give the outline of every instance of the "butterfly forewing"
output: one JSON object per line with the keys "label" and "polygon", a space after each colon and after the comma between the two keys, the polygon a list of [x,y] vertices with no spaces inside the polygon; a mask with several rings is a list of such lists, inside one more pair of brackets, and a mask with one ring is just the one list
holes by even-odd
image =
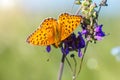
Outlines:
{"label": "butterfly forewing", "polygon": [[69,35],[70,37],[70,35],[76,28],[80,23],[82,18],[80,17],[82,16],[75,15],[71,15],[67,13],[64,13],[60,15],[58,21],[59,24],[61,28],[61,40],[63,40],[67,38]]}
{"label": "butterfly forewing", "polygon": [[27,42],[31,44],[36,45],[44,46],[53,44],[55,40],[55,32],[54,27],[56,27],[58,25],[57,20],[52,18],[47,18],[49,19],[45,19],[40,26],[41,27],[37,27],[39,28],[34,32],[27,38]]}

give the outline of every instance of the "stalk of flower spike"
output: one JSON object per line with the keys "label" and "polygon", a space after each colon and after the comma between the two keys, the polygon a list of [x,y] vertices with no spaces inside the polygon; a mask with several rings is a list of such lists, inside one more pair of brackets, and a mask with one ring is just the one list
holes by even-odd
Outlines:
{"label": "stalk of flower spike", "polygon": [[[105,34],[102,30],[102,26],[104,25],[96,25],[97,24],[98,16],[101,9],[101,6],[107,6],[107,0],[102,0],[99,6],[99,9],[96,14],[95,12],[96,15],[92,15],[94,16],[92,20],[91,19],[90,22],[92,21],[92,23],[89,23],[92,25],[90,26],[94,26],[95,24],[95,26],[96,27],[91,27],[92,31],[92,35],[90,31],[90,30],[85,26],[90,25],[85,23],[82,27],[83,29],[82,34],[86,35],[85,36],[86,39],[88,36],[89,39],[87,39],[86,45],[84,49],[83,55],[81,60],[80,65],[77,76],[80,74],[83,62],[83,58],[84,59],[87,47],[90,41],[90,40],[91,37],[94,41],[95,43],[97,40],[101,40],[103,36],[104,38]],[[93,9],[94,9],[94,8],[93,7]]]}
{"label": "stalk of flower spike", "polygon": [[80,66],[76,77],[80,74],[82,67],[83,62],[87,48],[88,47],[89,41],[88,42],[87,40],[86,45],[84,49],[83,55],[80,62]]}
{"label": "stalk of flower spike", "polygon": [[76,80],[76,72],[77,68],[76,70],[77,66],[77,62],[74,54],[71,54],[71,59],[72,57],[75,64],[73,73],[72,80]]}

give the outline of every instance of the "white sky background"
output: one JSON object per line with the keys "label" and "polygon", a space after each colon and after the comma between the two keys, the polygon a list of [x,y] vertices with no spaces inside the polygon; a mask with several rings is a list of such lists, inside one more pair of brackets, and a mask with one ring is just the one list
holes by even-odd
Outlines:
{"label": "white sky background", "polygon": [[[74,0],[0,0],[0,11],[1,9],[4,10],[11,9],[17,6],[18,7],[25,11],[36,12],[43,12],[44,14],[44,11],[47,12],[45,11],[52,12],[50,11],[67,12],[65,11],[70,12],[73,4]],[[108,7],[104,7],[102,10],[102,12],[104,12],[106,14],[119,14],[120,12],[120,0],[108,0]],[[97,2],[101,0],[95,0],[93,1],[97,1]],[[76,8],[75,6],[74,9]]]}

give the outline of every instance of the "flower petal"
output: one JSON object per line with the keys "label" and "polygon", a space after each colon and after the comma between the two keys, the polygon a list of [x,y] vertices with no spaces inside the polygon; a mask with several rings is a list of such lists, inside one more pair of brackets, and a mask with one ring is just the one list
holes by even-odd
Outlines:
{"label": "flower petal", "polygon": [[95,36],[95,39],[99,40],[98,41],[102,40],[102,37],[100,36]]}
{"label": "flower petal", "polygon": [[82,53],[80,47],[78,50],[78,57],[82,58],[80,57],[82,57]]}
{"label": "flower petal", "polygon": [[46,47],[46,51],[49,53],[51,50],[51,46],[49,45]]}

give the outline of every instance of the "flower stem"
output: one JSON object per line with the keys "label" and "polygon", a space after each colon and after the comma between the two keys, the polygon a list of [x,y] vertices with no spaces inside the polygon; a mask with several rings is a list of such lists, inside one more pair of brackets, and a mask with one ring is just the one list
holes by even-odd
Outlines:
{"label": "flower stem", "polygon": [[81,5],[77,10],[75,14],[76,15],[78,15],[81,9]]}
{"label": "flower stem", "polygon": [[67,57],[66,56],[66,60],[72,72],[73,72],[72,66]]}
{"label": "flower stem", "polygon": [[88,40],[86,43],[86,46],[84,50],[82,58],[80,62],[80,66],[77,76],[80,74],[83,62],[85,55],[89,42]]}
{"label": "flower stem", "polygon": [[64,67],[64,63],[66,56],[67,55],[63,54],[61,60],[59,71],[58,75],[58,79],[56,80],[61,80],[63,72]]}
{"label": "flower stem", "polygon": [[73,75],[72,80],[76,80],[76,72],[77,62],[75,57],[73,57],[73,58],[75,65]]}

